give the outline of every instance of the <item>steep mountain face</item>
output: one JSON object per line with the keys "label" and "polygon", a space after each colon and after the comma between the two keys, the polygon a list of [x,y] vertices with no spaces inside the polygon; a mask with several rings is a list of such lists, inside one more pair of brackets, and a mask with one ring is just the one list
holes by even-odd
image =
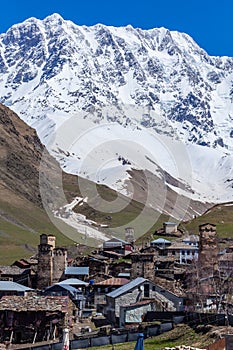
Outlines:
{"label": "steep mountain face", "polygon": [[[0,74],[1,102],[16,111],[23,120],[35,127],[41,139],[60,162],[67,171],[87,177],[94,181],[107,184],[127,194],[131,192],[125,181],[130,178],[130,169],[146,169],[155,174],[161,174],[161,170],[181,181],[183,185],[169,185],[174,189],[194,199],[216,202],[231,199],[233,177],[231,171],[233,162],[231,154],[233,143],[233,58],[223,57],[211,57],[203,50],[186,34],[170,31],[164,28],[147,30],[135,29],[130,26],[118,28],[104,26],[99,24],[92,27],[78,26],[54,14],[41,21],[33,18],[14,26],[0,36]],[[190,163],[188,176],[174,170],[174,166],[163,152],[151,157],[150,153],[155,153],[155,144],[150,143],[146,151],[142,152],[147,135],[151,135],[172,150],[179,149],[178,143],[184,146]],[[66,130],[68,135],[76,129],[78,137],[72,136],[70,144],[57,139],[57,133],[62,136],[61,127],[69,121],[69,126]],[[134,151],[128,146],[113,146],[111,139],[135,141]],[[96,174],[96,167],[101,158],[104,165]],[[88,146],[91,153],[89,161],[85,163]],[[86,137],[81,137],[87,130],[91,130]],[[142,161],[135,161],[139,152]],[[172,154],[173,164],[176,160],[176,155]]]}
{"label": "steep mountain face", "polygon": [[0,142],[1,146],[0,155],[0,177],[2,194],[4,193],[4,189],[13,193],[21,196],[37,205],[37,206],[42,207],[42,203],[39,188],[39,169],[41,157],[44,150],[44,146],[41,143],[34,129],[31,128],[21,120],[20,120],[18,116],[8,108],[0,104]]}
{"label": "steep mountain face", "polygon": [[59,193],[51,182],[52,178],[55,179],[59,165],[46,151],[35,131],[25,123],[12,111],[7,107],[0,104],[0,206],[0,260],[1,264],[9,264],[13,263],[15,259],[30,256],[35,253],[39,240],[39,234],[45,232],[55,234],[58,240],[58,244],[73,244],[73,242],[61,233],[51,222],[44,209],[40,192],[40,183],[39,179],[40,165],[43,153],[44,157],[44,164],[50,169],[51,173],[50,179],[46,182],[47,190],[59,200]]}
{"label": "steep mountain face", "polygon": [[[233,115],[233,58],[210,57],[186,34],[170,31],[164,28],[148,30],[135,29],[129,26],[120,28],[108,27],[101,25],[90,27],[80,27],[69,21],[64,21],[60,16],[55,14],[42,21],[32,18],[19,25],[15,25],[0,37],[1,102],[9,105],[19,112],[22,117],[30,123],[37,117],[41,118],[55,110],[70,113],[82,110],[90,112],[95,111],[96,118],[102,120],[101,107],[108,105],[118,106],[118,113],[113,119],[121,124],[132,123],[122,109],[122,104],[139,105],[153,110],[165,118],[171,129],[175,129],[181,139],[203,145],[232,147],[233,130],[231,126]],[[134,123],[163,131],[164,124],[159,125],[156,119],[149,115],[139,117]],[[114,117],[108,116],[111,121]]]}

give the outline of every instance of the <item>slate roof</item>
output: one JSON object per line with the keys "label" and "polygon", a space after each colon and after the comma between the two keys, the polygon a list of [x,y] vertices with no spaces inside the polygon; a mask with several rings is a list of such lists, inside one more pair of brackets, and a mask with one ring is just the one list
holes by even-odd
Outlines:
{"label": "slate roof", "polygon": [[7,275],[20,275],[28,272],[29,270],[28,268],[26,269],[19,268],[18,266],[0,266],[0,274]]}
{"label": "slate roof", "polygon": [[0,281],[0,291],[9,291],[22,292],[31,291],[32,289],[17,283],[12,281]]}
{"label": "slate roof", "polygon": [[88,284],[88,283],[76,278],[71,278],[64,280],[56,284],[61,285],[82,285],[87,286]]}
{"label": "slate roof", "polygon": [[89,275],[89,267],[67,267],[65,270],[65,275]]}
{"label": "slate roof", "polygon": [[119,288],[107,294],[108,297],[115,298],[120,296],[121,295],[126,293],[132,289],[133,289],[138,286],[142,284],[144,282],[149,280],[139,277],[135,279],[126,284]]}
{"label": "slate roof", "polygon": [[63,296],[56,297],[54,296],[30,296],[26,297],[20,296],[3,296],[0,300],[0,310],[12,310],[16,312],[29,311],[59,311],[63,313],[67,313],[70,302],[69,297]]}

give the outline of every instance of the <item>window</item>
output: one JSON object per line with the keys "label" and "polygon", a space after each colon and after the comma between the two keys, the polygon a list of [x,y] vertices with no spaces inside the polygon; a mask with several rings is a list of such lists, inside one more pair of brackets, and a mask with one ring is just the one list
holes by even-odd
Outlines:
{"label": "window", "polygon": [[149,284],[145,284],[144,287],[144,296],[145,298],[149,298],[150,294],[150,285]]}

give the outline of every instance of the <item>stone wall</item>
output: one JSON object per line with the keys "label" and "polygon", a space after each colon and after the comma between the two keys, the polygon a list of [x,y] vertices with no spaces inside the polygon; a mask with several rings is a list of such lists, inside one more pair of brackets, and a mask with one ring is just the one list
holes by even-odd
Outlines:
{"label": "stone wall", "polygon": [[143,277],[147,279],[149,279],[153,281],[155,276],[155,264],[156,254],[154,253],[145,253],[139,254],[141,253],[137,253],[135,254],[131,254],[132,266],[131,275],[131,279],[134,279],[138,277]]}

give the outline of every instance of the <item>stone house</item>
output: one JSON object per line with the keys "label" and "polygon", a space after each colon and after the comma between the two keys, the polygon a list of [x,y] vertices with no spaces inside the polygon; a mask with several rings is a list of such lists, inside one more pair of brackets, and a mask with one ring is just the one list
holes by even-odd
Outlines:
{"label": "stone house", "polygon": [[93,278],[93,276],[99,273],[106,274],[108,274],[109,260],[108,258],[103,256],[104,255],[97,254],[93,254],[93,255],[86,257],[82,257],[82,259],[76,259],[75,264],[75,266],[82,267],[89,267],[89,274],[90,278]]}
{"label": "stone house", "polygon": [[121,261],[119,262],[115,261],[111,263],[110,262],[109,269],[109,274],[111,274],[111,276],[118,277],[119,274],[122,273],[129,273],[131,272],[132,264],[130,260],[128,261]]}
{"label": "stone house", "polygon": [[0,337],[5,341],[10,339],[12,343],[17,344],[24,342],[37,342],[46,339],[54,339],[62,335],[62,328],[68,323],[70,327],[72,327],[73,317],[77,308],[68,297],[62,296],[58,297],[44,296],[4,296],[0,301]]}
{"label": "stone house", "polygon": [[111,292],[106,295],[106,306],[104,312],[109,321],[115,324],[119,324],[120,312],[120,307],[127,305],[138,303],[138,302],[148,300],[153,300],[158,309],[168,310],[173,311],[179,311],[183,309],[183,298],[179,297],[174,294],[155,284],[147,279],[139,277],[119,288]]}
{"label": "stone house", "polygon": [[228,251],[223,254],[221,254],[218,258],[219,270],[223,276],[228,277],[232,277],[233,273],[233,253],[232,251]]}
{"label": "stone house", "polygon": [[181,264],[188,264],[192,262],[192,260],[197,260],[198,256],[198,247],[196,246],[189,245],[182,242],[173,242],[170,246],[166,248],[166,255],[169,257],[173,257],[174,261],[175,261]]}
{"label": "stone house", "polygon": [[130,243],[121,239],[115,237],[103,243],[103,251],[110,251],[115,252],[124,256],[130,254],[133,250],[133,245]]}
{"label": "stone house", "polygon": [[142,277],[147,278],[151,280],[153,280],[155,276],[155,269],[156,253],[151,252],[153,253],[135,253],[131,254],[132,265],[131,274],[131,279],[137,278],[138,277]]}
{"label": "stone house", "polygon": [[161,309],[162,312],[162,307],[159,303],[155,308],[155,301],[153,300],[143,300],[145,301],[141,301],[127,305],[121,306],[120,305],[119,328],[136,325],[140,324],[143,320],[148,311],[152,311],[156,308],[157,310]]}
{"label": "stone house", "polygon": [[94,291],[94,303],[95,305],[100,304],[104,304],[106,301],[106,294],[111,292],[116,289],[124,285],[129,282],[129,280],[125,278],[119,278],[113,277],[108,279],[107,279],[100,282],[94,283],[93,287]]}
{"label": "stone house", "polygon": [[178,229],[177,228],[177,224],[173,222],[164,222],[163,225],[164,233],[167,234],[172,234],[177,233]]}
{"label": "stone house", "polygon": [[52,286],[48,287],[44,290],[43,295],[48,296],[66,296],[70,298],[77,307],[80,311],[81,310],[85,307],[86,301],[85,293],[82,289],[78,289],[68,284],[64,284],[60,283]]}
{"label": "stone house", "polygon": [[35,287],[35,281],[36,275],[33,269],[29,268],[21,268],[17,266],[0,266],[0,280],[7,280],[15,282],[30,287]]}
{"label": "stone house", "polygon": [[22,258],[18,260],[17,260],[10,266],[17,266],[22,269],[28,269],[26,268],[36,267],[38,263],[38,260],[36,258],[32,257],[27,259]]}

